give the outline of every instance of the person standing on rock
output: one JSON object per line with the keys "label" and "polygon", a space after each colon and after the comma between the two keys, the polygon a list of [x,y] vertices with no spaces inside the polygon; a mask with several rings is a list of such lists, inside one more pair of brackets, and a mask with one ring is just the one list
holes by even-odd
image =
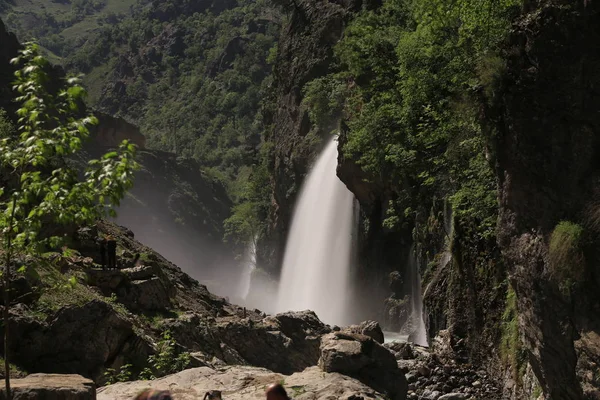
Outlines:
{"label": "person standing on rock", "polygon": [[117,245],[116,241],[112,236],[108,236],[106,240],[107,251],[108,255],[108,268],[111,269],[115,269],[117,268],[116,261],[116,249]]}
{"label": "person standing on rock", "polygon": [[285,389],[284,388],[281,384],[272,384],[267,387],[266,394],[266,400],[290,400]]}

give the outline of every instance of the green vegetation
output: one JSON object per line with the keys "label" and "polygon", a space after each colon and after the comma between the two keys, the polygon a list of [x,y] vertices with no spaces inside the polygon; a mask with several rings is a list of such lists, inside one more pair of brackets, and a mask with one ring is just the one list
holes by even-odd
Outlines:
{"label": "green vegetation", "polygon": [[532,400],[537,400],[542,393],[543,393],[542,388],[538,385],[540,384],[536,384],[532,393]]}
{"label": "green vegetation", "polygon": [[112,368],[107,368],[104,373],[104,377],[107,385],[110,385],[117,382],[124,382],[131,381],[133,376],[132,367],[134,366],[131,364],[124,364],[118,371]]}
{"label": "green vegetation", "polygon": [[[96,123],[94,116],[81,116],[78,110],[85,93],[77,78],[68,78],[61,89],[54,95],[47,86],[52,81],[47,73],[48,61],[39,55],[39,47],[29,44],[13,62],[23,67],[16,72],[15,88],[18,94],[16,101],[22,105],[18,112],[18,133],[9,129],[3,115],[0,122],[4,136],[0,137],[0,169],[4,176],[0,190],[0,216],[1,244],[4,259],[3,284],[4,305],[10,305],[9,295],[13,261],[16,255],[33,255],[48,246],[55,248],[67,234],[68,230],[61,231],[60,227],[91,222],[106,214],[113,214],[112,205],[117,204],[132,183],[132,175],[137,166],[134,160],[135,147],[125,141],[117,151],[106,154],[99,160],[91,160],[81,181],[78,176],[80,172],[67,164],[66,159],[81,150],[82,142],[89,136],[88,127]],[[10,371],[8,350],[10,337],[8,328],[9,306],[4,308],[4,342],[5,370]],[[6,376],[6,397],[11,398],[9,372]],[[76,286],[75,279],[70,279],[69,284]]]}
{"label": "green vegetation", "polygon": [[344,150],[346,156],[355,159],[372,180],[393,184],[396,197],[391,201],[385,226],[389,228],[400,228],[399,224],[411,222],[410,216],[427,214],[427,206],[434,197],[449,197],[459,222],[472,228],[480,238],[493,238],[497,214],[496,183],[488,157],[493,156],[485,146],[493,133],[480,120],[482,106],[493,102],[498,79],[502,73],[505,62],[497,55],[499,45],[507,33],[512,16],[519,8],[520,0],[492,1],[463,0],[452,4],[442,1],[406,0],[386,0],[380,9],[363,12],[350,24],[336,50],[338,73],[310,82],[305,89],[313,122],[329,131],[332,125],[327,116],[342,114],[348,125],[347,140]]}
{"label": "green vegetation", "polygon": [[22,41],[34,40],[38,42],[51,62],[60,62],[62,57],[80,46],[85,42],[85,36],[107,23],[113,23],[129,15],[132,7],[136,4],[136,0],[76,0],[54,1],[6,0],[0,0],[0,16],[5,22],[10,30],[15,32]]}
{"label": "green vegetation", "polygon": [[140,375],[140,379],[144,379],[149,380],[154,379],[181,371],[187,368],[191,362],[191,357],[190,353],[179,350],[175,341],[169,331],[164,331],[162,339],[157,346],[157,353],[148,357],[148,367],[145,368]]}
{"label": "green vegetation", "polygon": [[306,393],[306,391],[305,386],[301,385],[299,386],[292,386],[288,389],[291,389],[292,393],[292,397],[295,398],[305,393]]}
{"label": "green vegetation", "polygon": [[262,101],[271,82],[270,71],[277,52],[276,42],[283,17],[280,11],[267,0],[241,0],[225,4],[171,0],[156,2],[145,0],[74,0],[58,3],[42,1],[28,7],[25,0],[18,0],[13,4],[8,4],[0,14],[22,41],[35,36],[44,48],[69,71],[86,73],[84,81],[90,92],[89,105],[122,117],[140,126],[149,147],[173,152],[184,157],[194,158],[209,177],[224,183],[232,200],[237,205],[228,224],[228,237],[245,240],[262,229],[269,208],[269,178],[262,164],[266,150],[261,149],[263,126],[261,113]]}
{"label": "green vegetation", "polygon": [[549,244],[550,274],[553,279],[557,282],[561,290],[565,293],[570,293],[571,287],[575,284],[582,282],[585,276],[586,265],[584,256],[582,250],[582,238],[584,233],[583,229],[580,225],[567,221],[561,221],[557,225],[551,235]]}
{"label": "green vegetation", "polygon": [[[271,59],[279,32],[278,17],[266,0],[253,1],[240,0],[237,5],[219,12],[206,11],[180,0],[172,0],[142,8],[140,2],[131,16],[115,24],[107,24],[90,35],[84,45],[66,54],[65,63],[67,68],[89,73],[87,82],[90,87],[92,105],[97,105],[137,123],[148,138],[148,146],[196,159],[209,174],[225,183],[234,201],[246,183],[247,169],[257,162],[258,148],[261,141],[262,121],[259,112],[262,98],[270,82]],[[102,91],[113,84],[124,84],[124,90]]]}
{"label": "green vegetation", "polygon": [[516,294],[513,289],[509,285],[506,301],[505,310],[502,316],[502,331],[500,346],[500,356],[503,364],[511,368],[515,382],[522,383],[522,378],[526,365],[526,354],[522,346],[519,334],[519,327],[518,316],[517,299]]}

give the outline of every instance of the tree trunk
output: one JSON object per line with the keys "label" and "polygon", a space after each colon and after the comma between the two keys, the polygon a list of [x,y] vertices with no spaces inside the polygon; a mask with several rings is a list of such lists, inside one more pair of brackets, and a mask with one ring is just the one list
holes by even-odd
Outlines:
{"label": "tree trunk", "polygon": [[10,268],[12,252],[12,244],[13,226],[16,203],[16,198],[13,197],[11,214],[6,235],[6,246],[5,250],[6,254],[6,258],[4,276],[3,294],[4,306],[3,318],[4,322],[4,350],[6,399],[11,400],[12,396],[10,384],[10,372],[9,349],[9,316],[10,295]]}

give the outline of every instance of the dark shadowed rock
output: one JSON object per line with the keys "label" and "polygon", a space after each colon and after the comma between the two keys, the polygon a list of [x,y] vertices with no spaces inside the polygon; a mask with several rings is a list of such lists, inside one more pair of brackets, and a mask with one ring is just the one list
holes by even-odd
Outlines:
{"label": "dark shadowed rock", "polygon": [[[31,400],[35,399],[52,400],[96,400],[96,392],[94,382],[79,375],[39,374],[33,374],[21,379],[15,379],[11,381],[11,388],[14,400]],[[0,393],[0,400],[6,399],[6,392],[3,384]]]}
{"label": "dark shadowed rock", "polygon": [[68,373],[79,373],[87,377],[96,378],[100,376],[106,365],[110,365],[119,358],[131,360],[145,359],[152,351],[150,345],[135,334],[132,323],[113,309],[108,303],[94,300],[80,306],[74,305],[61,309],[48,321],[40,321],[27,313],[25,309],[17,307],[11,310],[11,327],[13,334],[10,348],[13,359],[19,361],[19,365],[30,371]]}
{"label": "dark shadowed rock", "polygon": [[412,347],[409,343],[397,342],[393,342],[389,343],[385,343],[383,346],[394,353],[397,359],[402,359],[404,360],[413,359],[416,357],[413,351]]}
{"label": "dark shadowed rock", "polygon": [[321,355],[318,366],[325,372],[336,372],[353,377],[382,393],[387,393],[393,400],[402,400],[406,398],[407,390],[407,382],[403,374],[398,368],[396,360],[393,354],[370,337],[364,335],[342,332],[336,332],[324,336],[320,347]]}

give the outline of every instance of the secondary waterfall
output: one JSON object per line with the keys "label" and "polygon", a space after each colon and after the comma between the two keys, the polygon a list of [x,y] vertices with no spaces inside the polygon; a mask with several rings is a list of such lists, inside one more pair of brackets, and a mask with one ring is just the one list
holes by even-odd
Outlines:
{"label": "secondary waterfall", "polygon": [[321,320],[329,324],[345,325],[349,323],[347,304],[351,296],[349,286],[352,233],[354,226],[353,210],[354,196],[336,176],[337,160],[337,142],[333,139],[326,147],[306,179],[296,205],[291,228],[287,241],[278,295],[277,310],[281,312],[292,310],[298,311],[309,309],[315,311]]}
{"label": "secondary waterfall", "polygon": [[428,346],[427,332],[423,317],[423,303],[421,285],[421,278],[416,253],[416,247],[414,243],[411,247],[406,270],[408,271],[408,277],[410,281],[411,289],[411,296],[410,300],[411,306],[411,313],[405,325],[401,328],[401,332],[408,334],[408,340],[418,345],[424,346]]}
{"label": "secondary waterfall", "polygon": [[248,296],[250,289],[251,284],[252,274],[256,268],[256,238],[253,238],[249,244],[246,250],[246,254],[244,256],[243,266],[243,270],[240,282],[239,293],[241,299],[246,300]]}

